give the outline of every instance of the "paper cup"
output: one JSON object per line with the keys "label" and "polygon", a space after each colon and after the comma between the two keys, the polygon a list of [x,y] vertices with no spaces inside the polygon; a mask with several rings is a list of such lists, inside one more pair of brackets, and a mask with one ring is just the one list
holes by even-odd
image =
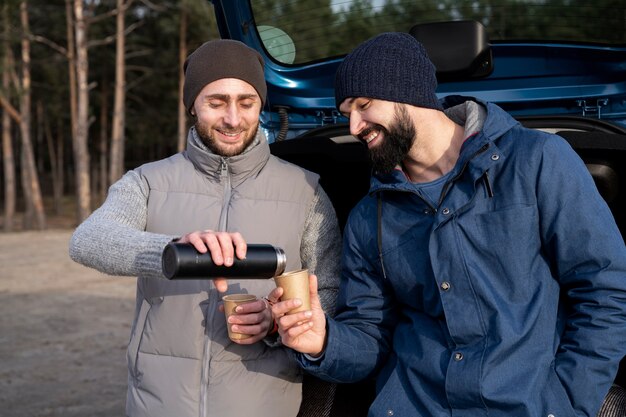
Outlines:
{"label": "paper cup", "polygon": [[230,315],[235,313],[235,309],[238,305],[247,303],[252,302],[257,300],[256,296],[252,294],[230,294],[222,297],[226,319],[226,323],[228,331],[229,338],[232,340],[240,340],[245,339],[251,337],[251,335],[247,334],[232,332],[230,323],[228,323],[228,318]]}
{"label": "paper cup", "polygon": [[283,288],[283,294],[281,298],[283,300],[298,298],[302,301],[302,305],[295,309],[291,310],[286,314],[292,314],[297,312],[309,310],[311,309],[310,302],[309,277],[308,269],[301,269],[287,272],[274,278],[277,287]]}

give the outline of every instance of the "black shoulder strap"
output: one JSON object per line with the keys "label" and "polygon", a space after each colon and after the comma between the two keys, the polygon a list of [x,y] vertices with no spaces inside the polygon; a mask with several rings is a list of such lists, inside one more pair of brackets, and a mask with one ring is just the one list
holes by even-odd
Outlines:
{"label": "black shoulder strap", "polygon": [[377,196],[377,236],[378,250],[379,258],[384,279],[387,279],[383,260],[382,249],[382,193],[378,191]]}

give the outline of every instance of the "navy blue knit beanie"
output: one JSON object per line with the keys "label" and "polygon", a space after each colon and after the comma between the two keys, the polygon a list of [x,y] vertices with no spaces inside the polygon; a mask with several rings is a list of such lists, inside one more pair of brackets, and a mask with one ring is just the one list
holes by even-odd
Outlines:
{"label": "navy blue knit beanie", "polygon": [[409,34],[405,33],[390,32],[380,34],[364,42],[347,55],[337,70],[335,78],[335,96],[337,108],[348,97],[364,97],[409,104],[419,107],[443,110],[435,93],[437,82],[435,74],[435,68],[422,44]]}

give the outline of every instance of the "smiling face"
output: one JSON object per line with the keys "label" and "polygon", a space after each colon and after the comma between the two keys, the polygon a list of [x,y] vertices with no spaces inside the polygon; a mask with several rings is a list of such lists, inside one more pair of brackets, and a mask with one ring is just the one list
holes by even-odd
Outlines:
{"label": "smiling face", "polygon": [[197,119],[195,125],[197,133],[203,142],[213,153],[223,156],[228,157],[237,155],[244,151],[253,140],[258,129],[259,119],[262,103],[257,91],[247,82],[233,78],[224,78],[212,82],[204,87],[195,99],[192,113]]}
{"label": "smiling face", "polygon": [[405,105],[382,100],[363,98],[345,99],[339,108],[342,113],[350,119],[350,133],[368,146],[374,172],[379,173],[389,173],[407,157],[416,137],[416,130],[412,119],[407,110]]}

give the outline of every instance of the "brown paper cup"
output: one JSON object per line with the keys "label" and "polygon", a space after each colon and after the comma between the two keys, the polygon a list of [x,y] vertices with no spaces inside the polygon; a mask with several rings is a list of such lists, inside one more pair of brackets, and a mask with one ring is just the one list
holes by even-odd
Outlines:
{"label": "brown paper cup", "polygon": [[298,298],[302,300],[302,305],[298,308],[289,311],[287,314],[292,314],[297,312],[309,310],[311,309],[310,302],[309,277],[308,269],[301,269],[287,272],[274,278],[277,287],[283,288],[283,294],[281,298],[283,300]]}
{"label": "brown paper cup", "polygon": [[232,340],[238,340],[245,339],[251,337],[251,335],[233,332],[231,330],[231,326],[228,322],[228,317],[235,312],[235,308],[239,305],[251,302],[258,300],[256,296],[252,294],[230,294],[222,297],[224,305],[224,310],[226,318],[226,323],[228,331],[229,338]]}

